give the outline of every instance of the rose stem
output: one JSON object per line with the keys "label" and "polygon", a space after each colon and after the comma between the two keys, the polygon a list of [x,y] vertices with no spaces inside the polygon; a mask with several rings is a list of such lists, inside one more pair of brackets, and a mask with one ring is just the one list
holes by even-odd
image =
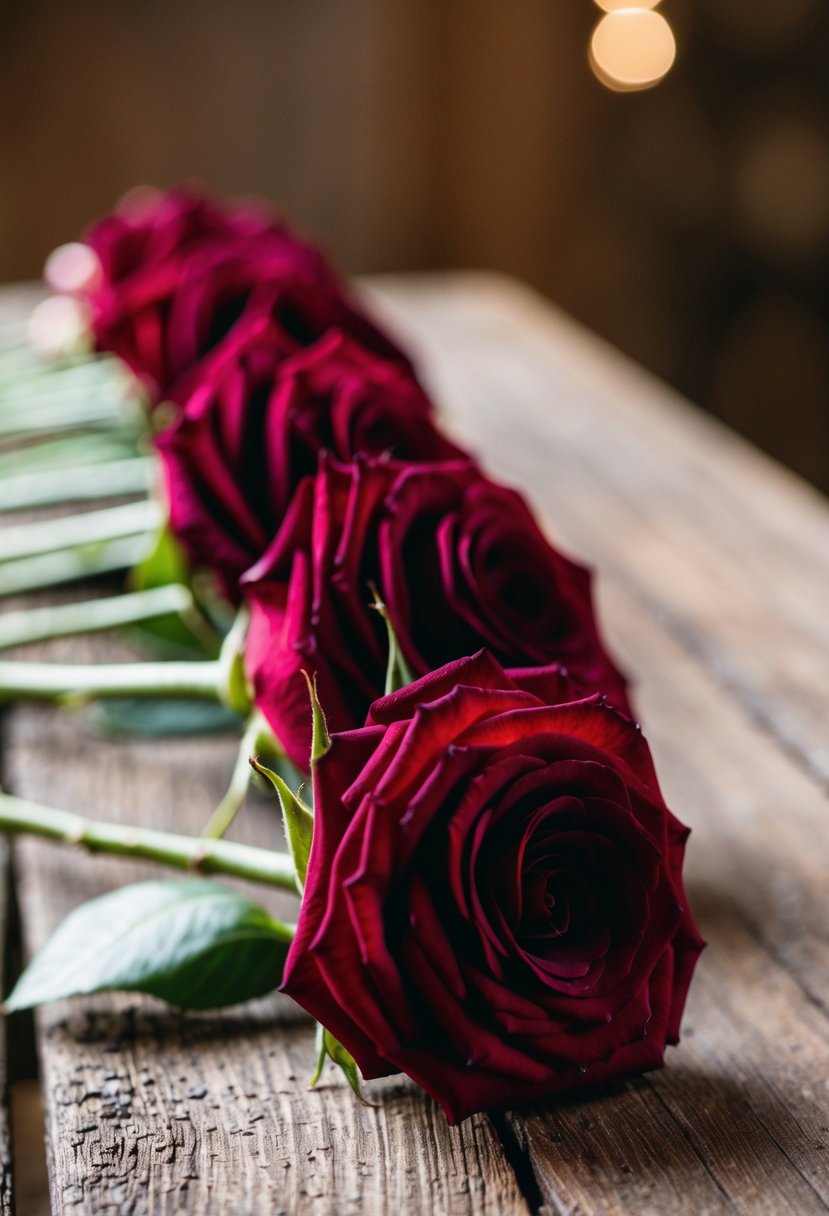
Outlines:
{"label": "rose stem", "polygon": [[26,801],[0,792],[0,831],[13,835],[35,835],[63,844],[80,846],[89,852],[144,859],[177,869],[202,874],[222,874],[297,892],[294,863],[288,854],[223,840],[192,837],[94,820]]}
{"label": "rose stem", "polygon": [[118,373],[112,361],[93,352],[87,352],[64,356],[57,360],[52,360],[39,355],[27,341],[17,345],[0,347],[0,385],[58,377],[71,377],[74,382],[80,379],[83,384]]}
{"label": "rose stem", "polygon": [[135,565],[147,554],[149,546],[147,536],[133,536],[83,548],[25,558],[0,564],[0,597],[24,593],[126,569]]}
{"label": "rose stem", "polygon": [[180,697],[221,701],[219,660],[204,661],[173,661],[78,665],[30,662],[0,661],[0,702],[18,699],[62,704],[116,697],[144,698],[161,697]]}
{"label": "rose stem", "polygon": [[121,371],[111,363],[104,365],[94,362],[81,365],[56,367],[36,362],[12,364],[4,366],[0,357],[0,412],[5,414],[22,407],[35,409],[59,402],[67,409],[75,409],[90,393],[98,397],[105,391],[107,403],[113,415],[117,413],[125,396],[129,394],[132,386]]}
{"label": "rose stem", "polygon": [[251,712],[252,707],[243,669],[242,648],[247,627],[247,616],[241,611],[223,642],[219,658],[206,661],[172,661],[105,664],[59,664],[46,662],[0,661],[0,701],[31,700],[70,706],[94,700],[115,697],[142,698],[191,698],[218,702],[246,716]]}
{"label": "rose stem", "polygon": [[0,562],[22,559],[89,545],[95,545],[125,537],[148,533],[160,528],[165,515],[159,503],[151,500],[143,500],[106,509],[66,515],[58,518],[5,527],[0,537]]}
{"label": "rose stem", "polygon": [[91,501],[147,493],[151,487],[154,462],[147,457],[128,457],[81,467],[71,467],[17,475],[0,481],[0,511],[20,510],[69,502]]}
{"label": "rose stem", "polygon": [[0,649],[84,633],[98,632],[156,619],[171,614],[177,614],[190,624],[190,617],[203,630],[207,627],[196,607],[190,589],[180,584],[171,584],[161,587],[93,600],[0,613]]}
{"label": "rose stem", "polygon": [[82,431],[61,437],[40,437],[28,443],[5,446],[0,451],[0,472],[4,479],[33,473],[60,471],[87,465],[97,464],[102,461],[112,461],[137,455],[137,442],[135,433],[126,429],[111,428],[107,430]]}
{"label": "rose stem", "polygon": [[218,839],[224,836],[244,802],[253,774],[249,758],[261,752],[273,754],[281,752],[270,728],[260,713],[254,712],[249,721],[242,739],[228,789],[208,821],[202,834],[205,838]]}
{"label": "rose stem", "polygon": [[121,427],[124,421],[119,408],[114,408],[112,401],[84,398],[69,410],[66,402],[56,401],[47,405],[29,405],[27,401],[15,402],[14,410],[0,412],[0,439],[25,439],[39,435],[63,433],[91,427]]}

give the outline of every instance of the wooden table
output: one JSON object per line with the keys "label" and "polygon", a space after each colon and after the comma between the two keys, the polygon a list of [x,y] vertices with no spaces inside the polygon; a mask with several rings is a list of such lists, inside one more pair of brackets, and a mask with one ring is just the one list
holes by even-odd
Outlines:
{"label": "wooden table", "polygon": [[[369,1086],[378,1108],[359,1107],[333,1073],[314,1093],[305,1088],[312,1052],[312,1026],[292,1005],[277,997],[218,1016],[184,1016],[152,1001],[112,997],[78,1000],[36,1015],[52,1198],[55,1212],[193,1213],[511,1213],[663,1215],[820,1213],[829,1210],[829,509],[817,494],[519,286],[492,277],[460,275],[374,282],[375,302],[414,350],[452,430],[480,453],[495,474],[524,486],[554,538],[598,566],[600,606],[607,634],[637,681],[636,697],[671,807],[694,828],[687,861],[690,895],[709,943],[692,988],[681,1045],[669,1052],[667,1069],[610,1090],[496,1118],[474,1117],[455,1129],[404,1079]],[[3,777],[9,788],[25,796],[106,817],[199,830],[227,779],[235,746],[232,738],[117,744],[92,739],[69,717],[27,707],[5,715]],[[15,879],[26,948],[34,950],[71,906],[95,893],[151,872],[149,868],[92,860],[29,841],[15,845]],[[238,822],[239,838],[277,843],[274,806],[253,798]],[[54,645],[60,657],[118,653],[112,641]],[[7,1202],[11,1175],[4,1168],[0,1187]]]}

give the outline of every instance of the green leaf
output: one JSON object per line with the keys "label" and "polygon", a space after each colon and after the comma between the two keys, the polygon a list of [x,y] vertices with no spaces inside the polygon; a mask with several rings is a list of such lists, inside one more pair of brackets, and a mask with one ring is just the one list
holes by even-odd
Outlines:
{"label": "green leaf", "polygon": [[386,625],[388,641],[388,655],[385,686],[385,694],[388,695],[413,682],[414,676],[405,658],[402,653],[393,623],[387,607],[373,583],[369,585],[374,599],[372,606],[382,618]]}
{"label": "green leaf", "polygon": [[165,526],[159,530],[154,547],[145,559],[135,567],[130,577],[130,582],[135,590],[141,590],[173,583],[189,583],[189,567],[184,553],[169,528]]}
{"label": "green leaf", "polygon": [[246,717],[253,711],[253,691],[247,677],[245,662],[245,648],[250,616],[247,606],[243,605],[238,611],[231,627],[222,641],[218,662],[220,674],[219,679],[219,693],[221,702]]}
{"label": "green leaf", "polygon": [[[218,655],[221,643],[218,634],[198,610],[194,610],[188,620],[178,615],[172,615],[132,627],[131,632],[151,641],[172,655]],[[157,532],[152,550],[130,573],[128,583],[131,590],[140,591],[176,583],[190,586],[191,573],[184,553],[166,524]]]}
{"label": "green leaf", "polygon": [[314,1088],[321,1078],[326,1059],[330,1059],[342,1072],[359,1101],[366,1106],[374,1106],[362,1094],[362,1078],[357,1064],[353,1057],[333,1035],[322,1025],[318,1023],[316,1036],[317,1058],[315,1070],[309,1083],[309,1088]]}
{"label": "green leaf", "polygon": [[282,810],[285,832],[297,874],[297,884],[301,893],[304,888],[313,837],[314,817],[312,809],[305,804],[298,795],[293,793],[287,783],[278,773],[267,767],[256,757],[252,757],[250,762],[255,772],[266,778],[277,793]]}
{"label": "green leaf", "polygon": [[127,886],[85,904],[71,912],[23,973],[4,1005],[7,1013],[74,996],[112,990],[123,990],[150,994],[187,1009],[210,1009],[231,1005],[267,994],[278,986],[292,931],[241,894],[214,881],[195,879],[149,881]]}
{"label": "green leaf", "polygon": [[242,720],[239,715],[222,705],[201,700],[174,699],[112,698],[91,704],[82,711],[82,720],[91,730],[109,737],[158,738],[216,733],[239,730]]}
{"label": "green leaf", "polygon": [[330,739],[325,715],[318,697],[316,672],[312,678],[307,672],[303,671],[303,675],[307,683],[312,711],[312,744],[310,765],[312,770],[317,761],[327,752],[330,745]]}

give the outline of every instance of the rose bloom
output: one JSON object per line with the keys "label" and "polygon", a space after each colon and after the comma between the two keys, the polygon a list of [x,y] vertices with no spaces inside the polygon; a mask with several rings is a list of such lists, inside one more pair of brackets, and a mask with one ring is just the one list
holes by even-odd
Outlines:
{"label": "rose bloom", "polygon": [[487,647],[520,684],[526,672],[553,664],[565,666],[578,693],[603,692],[616,707],[629,712],[625,681],[601,642],[594,613],[589,572],[554,548],[544,537],[520,494],[489,481],[469,460],[414,466],[387,460],[362,460],[345,465],[329,457],[322,460],[317,476],[302,481],[283,524],[264,557],[241,580],[252,618],[246,646],[247,668],[257,703],[294,762],[306,769],[310,732],[303,669],[316,671],[322,700],[333,729],[346,730],[363,723],[368,707],[384,690],[388,647],[384,625],[370,606],[373,585],[387,606],[404,656],[414,675],[422,675],[448,661]]}
{"label": "rose bloom", "polygon": [[687,829],[665,808],[647,746],[634,724],[595,698],[556,705],[517,687],[498,664],[484,652],[447,666],[373,705],[364,728],[332,736],[330,748],[314,768],[314,836],[297,933],[289,952],[281,988],[332,1032],[354,1057],[366,1079],[404,1071],[441,1103],[451,1123],[483,1109],[502,1108],[659,1067],[667,1044],[676,1042],[688,986],[702,942],[684,896],[681,872]]}
{"label": "rose bloom", "polygon": [[265,208],[251,204],[224,206],[195,191],[181,187],[162,194],[148,190],[128,195],[115,212],[92,227],[84,238],[98,258],[100,270],[84,292],[97,348],[119,355],[146,386],[154,403],[163,398],[179,402],[193,385],[202,360],[232,331],[242,317],[266,312],[279,325],[285,345],[292,350],[308,345],[333,326],[350,334],[374,351],[408,366],[407,359],[384,333],[359,309],[320,251],[301,241]]}
{"label": "rose bloom", "polygon": [[371,455],[391,454],[407,462],[458,458],[462,453],[431,423],[432,403],[409,373],[399,365],[382,359],[340,331],[331,330],[311,346],[286,355],[278,327],[265,315],[247,320],[223,346],[173,423],[156,438],[163,466],[171,528],[194,564],[212,569],[230,598],[238,598],[238,579],[262,556],[282,521],[300,480],[315,472],[321,451],[327,451],[346,462],[359,453]]}

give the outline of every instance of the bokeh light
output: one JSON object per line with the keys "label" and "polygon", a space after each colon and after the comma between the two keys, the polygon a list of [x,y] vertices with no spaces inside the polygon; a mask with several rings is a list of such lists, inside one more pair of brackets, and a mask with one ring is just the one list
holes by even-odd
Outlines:
{"label": "bokeh light", "polygon": [[89,328],[85,309],[76,299],[66,295],[53,295],[44,300],[32,311],[27,324],[27,337],[36,352],[45,359],[59,358],[83,352],[89,345]]}
{"label": "bokeh light", "polygon": [[56,293],[75,294],[94,287],[100,276],[101,270],[97,255],[88,245],[80,242],[71,242],[58,247],[49,255],[44,268],[44,277],[49,287]]}
{"label": "bokeh light", "polygon": [[595,0],[596,5],[607,13],[613,12],[621,9],[634,8],[641,10],[648,10],[656,8],[661,0]]}
{"label": "bokeh light", "polygon": [[676,44],[670,25],[660,13],[643,8],[624,7],[605,14],[595,28],[590,45],[590,63],[595,74],[604,85],[617,91],[634,91],[651,87],[660,81],[672,67],[676,53]]}

